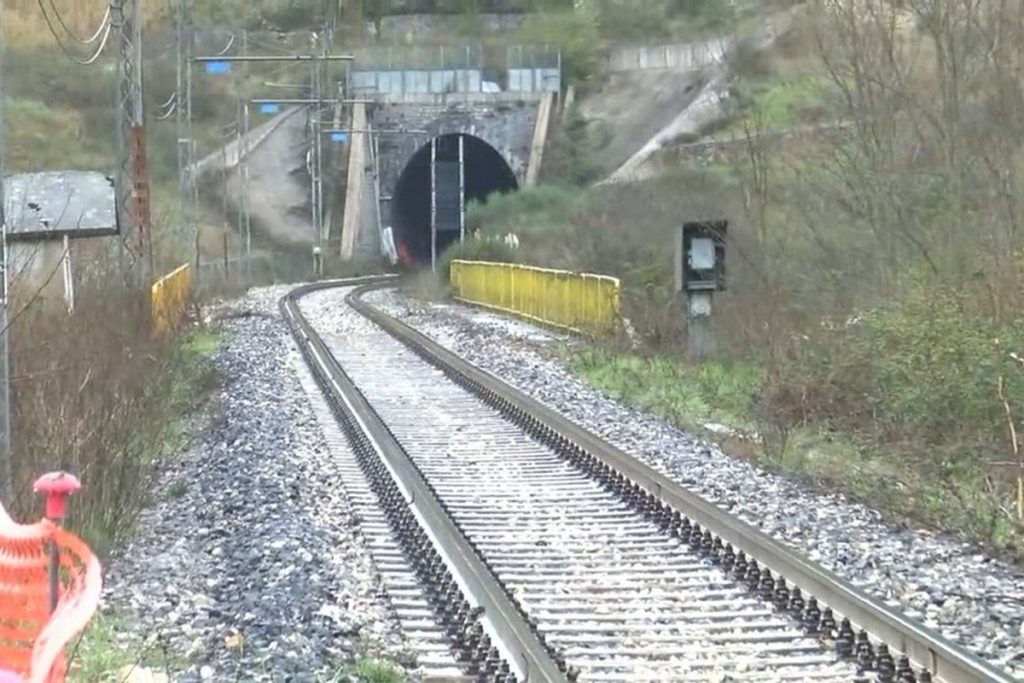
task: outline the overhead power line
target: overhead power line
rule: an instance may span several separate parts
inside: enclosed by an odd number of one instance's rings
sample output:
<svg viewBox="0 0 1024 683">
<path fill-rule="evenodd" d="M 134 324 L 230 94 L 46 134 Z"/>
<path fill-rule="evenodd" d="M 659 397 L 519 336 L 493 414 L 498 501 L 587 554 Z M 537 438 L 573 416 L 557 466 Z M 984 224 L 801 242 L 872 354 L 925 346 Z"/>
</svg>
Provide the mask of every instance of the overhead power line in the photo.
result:
<svg viewBox="0 0 1024 683">
<path fill-rule="evenodd" d="M 57 19 L 59 24 L 68 36 L 78 43 L 85 45 L 95 42 L 100 36 L 109 22 L 111 9 L 108 4 L 99 25 L 90 38 L 79 38 L 72 29 L 67 25 L 56 6 L 53 0 L 49 0 L 49 5 Z"/>
<path fill-rule="evenodd" d="M 168 119 L 176 112 L 178 103 L 178 95 L 175 91 L 166 102 L 159 107 L 164 112 L 157 116 L 155 120 L 160 121 Z"/>
<path fill-rule="evenodd" d="M 103 32 L 100 44 L 91 56 L 83 60 L 75 54 L 73 50 L 69 49 L 57 28 L 54 24 L 47 9 L 44 0 L 37 0 L 38 4 L 48 28 L 56 40 L 58 45 L 67 58 L 79 65 L 90 65 L 95 63 L 105 48 L 111 33 L 111 24 L 109 11 L 105 14 L 104 23 L 99 29 Z M 57 11 L 58 20 L 62 25 L 66 26 Z"/>
<path fill-rule="evenodd" d="M 235 43 L 236 37 L 234 34 L 232 34 L 227 44 L 223 49 L 216 53 L 217 56 L 222 56 L 227 54 L 227 53 Z"/>
</svg>

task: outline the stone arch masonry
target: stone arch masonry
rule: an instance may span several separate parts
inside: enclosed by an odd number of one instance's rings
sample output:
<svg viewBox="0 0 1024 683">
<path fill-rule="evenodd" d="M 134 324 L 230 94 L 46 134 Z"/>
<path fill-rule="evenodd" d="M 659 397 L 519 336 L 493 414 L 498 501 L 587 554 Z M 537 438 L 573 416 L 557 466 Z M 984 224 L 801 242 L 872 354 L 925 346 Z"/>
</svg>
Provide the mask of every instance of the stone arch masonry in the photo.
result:
<svg viewBox="0 0 1024 683">
<path fill-rule="evenodd" d="M 539 109 L 545 93 L 454 93 L 445 95 L 431 94 L 405 95 L 395 99 L 379 101 L 367 107 L 367 123 L 374 131 L 380 131 L 378 147 L 379 151 L 380 227 L 386 227 L 393 224 L 391 201 L 401 173 L 416 152 L 436 137 L 447 134 L 469 134 L 485 141 L 501 154 L 512 170 L 520 187 L 526 185 Z M 368 149 L 363 166 L 363 191 L 349 195 L 347 200 L 361 203 L 355 223 L 357 233 L 349 238 L 352 244 L 351 258 L 377 258 L 380 254 L 380 240 L 376 213 L 373 205 L 374 167 L 372 156 Z M 400 131 L 426 131 L 406 133 Z"/>
</svg>

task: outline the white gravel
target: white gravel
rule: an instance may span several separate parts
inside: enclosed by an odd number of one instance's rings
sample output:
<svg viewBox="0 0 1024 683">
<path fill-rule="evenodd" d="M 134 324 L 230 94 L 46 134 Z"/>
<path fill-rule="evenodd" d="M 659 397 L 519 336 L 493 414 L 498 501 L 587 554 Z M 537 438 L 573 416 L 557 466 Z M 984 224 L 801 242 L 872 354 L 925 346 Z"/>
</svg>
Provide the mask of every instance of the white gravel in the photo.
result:
<svg viewBox="0 0 1024 683">
<path fill-rule="evenodd" d="M 881 514 L 836 494 L 823 494 L 720 452 L 715 446 L 602 395 L 572 374 L 562 362 L 551 358 L 551 347 L 574 343 L 566 337 L 468 307 L 412 301 L 393 291 L 371 293 L 367 300 L 417 328 L 446 347 L 591 430 L 723 508 L 730 511 L 878 597 L 1024 680 L 1024 574 L 975 547 L 942 535 L 887 523 Z"/>
<path fill-rule="evenodd" d="M 301 359 L 284 323 L 280 320 L 277 303 L 288 287 L 261 288 L 220 310 L 242 315 L 215 323 L 228 337 L 214 361 L 224 380 L 187 452 L 164 462 L 153 491 L 154 502 L 139 518 L 137 533 L 105 565 L 104 612 L 114 612 L 130 632 L 121 636 L 162 642 L 171 655 L 166 666 L 176 681 L 285 681 L 346 680 L 332 677 L 356 657 L 368 654 L 406 662 L 405 645 L 381 592 L 369 555 L 353 532 L 355 523 L 321 432 L 295 372 Z M 159 650 L 149 656 L 165 669 Z"/>
</svg>

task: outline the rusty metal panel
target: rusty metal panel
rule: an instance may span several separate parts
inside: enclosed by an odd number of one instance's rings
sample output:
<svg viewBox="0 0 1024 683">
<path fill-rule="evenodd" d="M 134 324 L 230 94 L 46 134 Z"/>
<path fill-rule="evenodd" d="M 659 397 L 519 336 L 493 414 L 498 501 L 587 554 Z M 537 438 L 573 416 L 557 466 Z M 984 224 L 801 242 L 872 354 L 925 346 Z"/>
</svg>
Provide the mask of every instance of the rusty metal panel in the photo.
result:
<svg viewBox="0 0 1024 683">
<path fill-rule="evenodd" d="M 143 231 L 148 232 L 150 225 L 150 178 L 147 161 L 145 131 L 145 126 L 133 126 L 130 131 L 130 140 L 131 160 L 133 173 L 132 202 L 131 209 L 135 225 Z"/>
</svg>

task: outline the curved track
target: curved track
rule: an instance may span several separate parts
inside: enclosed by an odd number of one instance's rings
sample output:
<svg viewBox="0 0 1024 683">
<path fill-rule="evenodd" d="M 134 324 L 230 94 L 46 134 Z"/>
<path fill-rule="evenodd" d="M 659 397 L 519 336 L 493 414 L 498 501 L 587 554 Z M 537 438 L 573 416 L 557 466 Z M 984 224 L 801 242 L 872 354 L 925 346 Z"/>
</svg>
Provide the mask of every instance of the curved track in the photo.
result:
<svg viewBox="0 0 1024 683">
<path fill-rule="evenodd" d="M 385 586 L 423 625 L 423 650 L 439 668 L 457 668 L 476 680 L 686 681 L 751 680 L 1010 681 L 1008 676 L 875 601 L 604 442 L 359 300 L 365 288 L 317 293 L 339 282 L 299 287 L 281 305 L 329 407 L 353 449 L 367 493 L 363 503 L 380 516 L 367 527 L 388 538 L 384 563 L 399 580 Z M 329 305 L 346 309 L 324 317 Z M 455 657 L 438 653 L 443 642 Z"/>
</svg>

